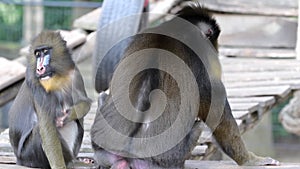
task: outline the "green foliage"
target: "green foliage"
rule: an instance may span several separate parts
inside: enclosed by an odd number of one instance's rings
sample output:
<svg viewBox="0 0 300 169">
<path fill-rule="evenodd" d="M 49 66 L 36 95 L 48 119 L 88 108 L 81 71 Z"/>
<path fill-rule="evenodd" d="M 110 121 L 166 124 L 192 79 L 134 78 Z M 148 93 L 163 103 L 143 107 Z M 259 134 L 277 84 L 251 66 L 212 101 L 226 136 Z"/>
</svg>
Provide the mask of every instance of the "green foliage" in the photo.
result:
<svg viewBox="0 0 300 169">
<path fill-rule="evenodd" d="M 44 28 L 49 30 L 53 30 L 60 29 L 70 30 L 72 25 L 72 8 L 66 7 L 45 7 L 44 10 Z"/>
<path fill-rule="evenodd" d="M 0 33 L 0 40 L 3 41 L 20 41 L 22 36 L 22 26 L 23 24 L 22 19 L 23 11 L 22 7 L 18 6 L 1 3 L 0 4 L 0 28 L 1 26 Z"/>
<path fill-rule="evenodd" d="M 13 25 L 17 23 L 18 23 L 18 20 L 19 22 L 22 16 L 22 11 L 17 8 L 16 6 L 4 4 L 0 4 L 0 18 L 1 22 L 7 25 Z"/>
<path fill-rule="evenodd" d="M 0 41 L 17 42 L 17 43 L 21 42 L 22 38 L 23 20 L 23 6 L 19 5 L 0 3 Z M 72 7 L 62 7 L 44 6 L 44 29 L 52 30 L 61 29 L 70 30 L 72 27 L 73 16 L 73 11 Z M 59 5 L 60 1 L 76 1 L 74 0 L 44 0 L 47 1 L 55 1 Z M 102 0 L 84 0 L 87 2 L 102 2 Z"/>
</svg>

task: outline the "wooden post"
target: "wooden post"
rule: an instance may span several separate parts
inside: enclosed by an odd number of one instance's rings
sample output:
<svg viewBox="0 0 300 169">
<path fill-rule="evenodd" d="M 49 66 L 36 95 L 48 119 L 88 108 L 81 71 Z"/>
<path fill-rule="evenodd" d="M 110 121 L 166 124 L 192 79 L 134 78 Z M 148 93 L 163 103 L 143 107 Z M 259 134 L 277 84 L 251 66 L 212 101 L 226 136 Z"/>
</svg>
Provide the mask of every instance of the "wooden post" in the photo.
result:
<svg viewBox="0 0 300 169">
<path fill-rule="evenodd" d="M 24 8 L 23 25 L 23 38 L 24 44 L 28 44 L 35 36 L 43 30 L 44 22 L 44 17 L 43 6 L 28 5 L 27 3 L 33 2 L 36 3 L 40 3 L 44 0 L 24 0 L 25 4 Z"/>
<path fill-rule="evenodd" d="M 297 41 L 296 48 L 297 60 L 300 60 L 300 0 L 298 0 L 298 21 L 297 36 Z"/>
</svg>

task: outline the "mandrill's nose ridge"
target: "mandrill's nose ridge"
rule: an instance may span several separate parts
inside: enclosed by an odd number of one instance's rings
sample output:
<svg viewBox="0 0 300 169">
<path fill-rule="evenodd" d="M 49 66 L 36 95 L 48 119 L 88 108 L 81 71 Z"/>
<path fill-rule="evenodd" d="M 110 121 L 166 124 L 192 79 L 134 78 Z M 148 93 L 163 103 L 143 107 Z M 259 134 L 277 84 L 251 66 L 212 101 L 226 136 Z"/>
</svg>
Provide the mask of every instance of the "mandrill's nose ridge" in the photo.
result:
<svg viewBox="0 0 300 169">
<path fill-rule="evenodd" d="M 37 67 L 36 72 L 39 76 L 40 75 L 44 74 L 46 70 L 45 66 L 42 65 L 42 66 Z"/>
</svg>

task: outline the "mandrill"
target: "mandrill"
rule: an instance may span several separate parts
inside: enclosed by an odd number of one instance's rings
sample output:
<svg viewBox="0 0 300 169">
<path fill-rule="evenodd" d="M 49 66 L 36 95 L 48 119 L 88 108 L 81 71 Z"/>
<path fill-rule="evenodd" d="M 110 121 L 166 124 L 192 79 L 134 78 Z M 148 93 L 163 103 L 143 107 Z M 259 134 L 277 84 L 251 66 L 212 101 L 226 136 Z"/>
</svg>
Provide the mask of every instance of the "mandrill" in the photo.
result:
<svg viewBox="0 0 300 169">
<path fill-rule="evenodd" d="M 89 111 L 91 102 L 86 93 L 82 77 L 73 60 L 66 46 L 66 42 L 62 38 L 58 32 L 44 31 L 37 36 L 33 41 L 31 45 L 26 73 L 26 77 L 10 110 L 9 115 L 9 135 L 10 141 L 17 159 L 17 164 L 30 167 L 60 169 L 65 169 L 68 164 L 77 156 L 82 142 L 83 134 L 83 118 Z"/>
<path fill-rule="evenodd" d="M 111 82 L 99 80 L 98 89 L 105 90 L 110 82 L 110 94 L 103 98 L 102 103 L 98 108 L 95 120 L 91 130 L 91 137 L 95 154 L 95 159 L 100 169 L 176 169 L 183 168 L 185 160 L 188 159 L 199 138 L 200 132 L 199 119 L 206 123 L 211 129 L 213 134 L 221 149 L 239 165 L 278 165 L 279 162 L 270 158 L 260 157 L 248 151 L 245 146 L 227 100 L 225 89 L 221 80 L 221 69 L 217 54 L 218 47 L 217 42 L 220 31 L 219 26 L 209 13 L 198 3 L 192 3 L 181 10 L 175 18 L 160 25 L 127 38 L 114 46 L 111 51 L 117 50 L 125 52 L 120 54 L 122 59 L 114 70 Z M 122 44 L 125 40 L 129 41 L 128 48 L 122 50 Z M 103 66 L 98 69 L 105 69 L 105 61 Z M 158 114 L 160 109 L 164 113 Z"/>
</svg>

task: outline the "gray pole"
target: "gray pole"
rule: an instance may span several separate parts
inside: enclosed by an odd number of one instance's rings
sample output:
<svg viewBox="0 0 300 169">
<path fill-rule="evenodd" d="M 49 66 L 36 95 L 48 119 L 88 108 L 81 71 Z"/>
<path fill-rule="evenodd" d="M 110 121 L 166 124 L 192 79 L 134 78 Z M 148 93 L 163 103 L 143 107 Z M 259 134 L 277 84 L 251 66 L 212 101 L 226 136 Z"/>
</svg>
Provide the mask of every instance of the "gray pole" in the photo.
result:
<svg viewBox="0 0 300 169">
<path fill-rule="evenodd" d="M 35 36 L 43 30 L 44 24 L 44 13 L 43 6 L 35 6 L 25 5 L 24 7 L 23 26 L 23 38 L 24 44 L 28 44 Z M 26 2 L 41 2 L 44 0 L 23 0 Z"/>
</svg>

